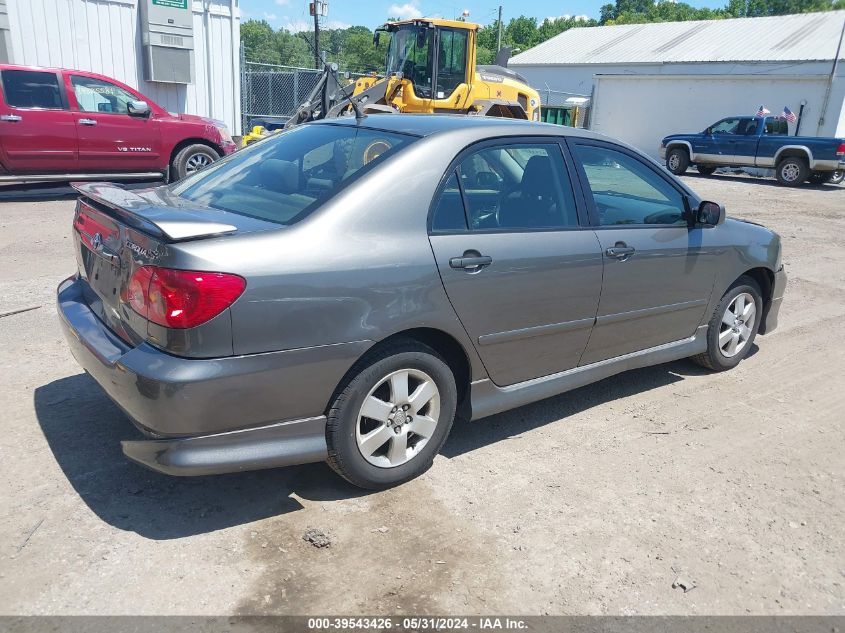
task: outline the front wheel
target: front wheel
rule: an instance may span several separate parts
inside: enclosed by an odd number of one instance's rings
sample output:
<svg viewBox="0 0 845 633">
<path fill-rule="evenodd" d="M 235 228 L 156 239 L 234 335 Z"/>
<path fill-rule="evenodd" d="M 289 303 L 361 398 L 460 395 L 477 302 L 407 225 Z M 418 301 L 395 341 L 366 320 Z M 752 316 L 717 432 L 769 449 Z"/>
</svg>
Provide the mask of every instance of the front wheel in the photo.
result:
<svg viewBox="0 0 845 633">
<path fill-rule="evenodd" d="M 186 147 L 179 151 L 174 158 L 171 167 L 173 176 L 173 180 L 180 180 L 210 165 L 219 158 L 219 154 L 212 148 L 206 145 L 200 144 L 194 144 Z"/>
<path fill-rule="evenodd" d="M 796 157 L 786 157 L 780 161 L 776 167 L 776 177 L 780 184 L 793 187 L 800 186 L 807 178 L 809 174 L 809 168 L 807 162 L 804 158 Z"/>
<path fill-rule="evenodd" d="M 686 149 L 676 147 L 671 149 L 666 156 L 666 168 L 672 173 L 676 175 L 683 175 L 687 170 L 690 163 L 689 155 Z"/>
<path fill-rule="evenodd" d="M 445 441 L 454 420 L 457 403 L 457 390 L 454 376 L 447 363 L 432 348 L 413 341 L 402 341 L 385 348 L 363 361 L 349 383 L 335 398 L 329 410 L 326 433 L 329 465 L 350 483 L 366 489 L 382 489 L 397 485 L 416 477 L 427 470 Z"/>
<path fill-rule="evenodd" d="M 707 339 L 707 351 L 691 358 L 697 363 L 714 371 L 723 371 L 735 367 L 749 353 L 759 328 L 759 323 L 763 308 L 760 288 L 752 278 L 744 276 L 738 279 L 726 292 L 717 306 L 708 324 Z"/>
<path fill-rule="evenodd" d="M 827 181 L 828 183 L 833 184 L 838 184 L 842 183 L 845 178 L 845 170 L 836 170 Z"/>
</svg>

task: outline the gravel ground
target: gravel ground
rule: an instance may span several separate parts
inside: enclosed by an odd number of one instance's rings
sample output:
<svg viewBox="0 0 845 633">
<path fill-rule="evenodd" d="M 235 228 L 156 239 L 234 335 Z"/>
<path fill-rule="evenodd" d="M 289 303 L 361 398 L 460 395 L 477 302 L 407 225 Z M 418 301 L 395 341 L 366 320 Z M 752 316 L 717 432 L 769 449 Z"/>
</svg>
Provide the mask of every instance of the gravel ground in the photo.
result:
<svg viewBox="0 0 845 633">
<path fill-rule="evenodd" d="M 730 215 L 761 221 L 782 234 L 789 284 L 778 331 L 759 339 L 753 355 L 732 372 L 713 375 L 686 361 L 635 371 L 530 406 L 457 427 L 427 475 L 394 490 L 369 495 L 346 485 L 323 464 L 237 475 L 178 480 L 150 472 L 124 460 L 117 441 L 138 435 L 126 419 L 74 362 L 62 340 L 53 302 L 55 285 L 75 269 L 70 237 L 72 200 L 0 202 L 0 313 L 32 307 L 37 309 L 0 318 L 1 411 L 0 612 L 8 614 L 117 614 L 392 613 L 493 614 L 845 614 L 845 434 L 842 422 L 845 397 L 845 188 L 830 186 L 792 190 L 749 177 L 686 178 L 703 196 L 726 202 Z"/>
</svg>

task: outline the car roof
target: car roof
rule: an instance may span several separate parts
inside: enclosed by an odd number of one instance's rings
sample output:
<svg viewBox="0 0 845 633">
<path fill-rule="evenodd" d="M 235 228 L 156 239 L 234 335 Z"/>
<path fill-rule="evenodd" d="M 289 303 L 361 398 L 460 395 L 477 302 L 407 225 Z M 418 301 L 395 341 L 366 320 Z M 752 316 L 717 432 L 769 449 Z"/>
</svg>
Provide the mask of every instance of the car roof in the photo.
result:
<svg viewBox="0 0 845 633">
<path fill-rule="evenodd" d="M 444 114 L 434 114 L 408 113 L 397 116 L 388 114 L 369 114 L 359 125 L 365 128 L 407 134 L 423 137 L 459 130 L 474 129 L 480 138 L 488 136 L 546 136 L 551 135 L 603 139 L 601 135 L 583 129 L 544 123 L 529 122 L 524 120 L 494 117 Z M 320 120 L 317 124 L 353 126 L 358 125 L 355 118 L 350 115 L 336 118 Z"/>
</svg>

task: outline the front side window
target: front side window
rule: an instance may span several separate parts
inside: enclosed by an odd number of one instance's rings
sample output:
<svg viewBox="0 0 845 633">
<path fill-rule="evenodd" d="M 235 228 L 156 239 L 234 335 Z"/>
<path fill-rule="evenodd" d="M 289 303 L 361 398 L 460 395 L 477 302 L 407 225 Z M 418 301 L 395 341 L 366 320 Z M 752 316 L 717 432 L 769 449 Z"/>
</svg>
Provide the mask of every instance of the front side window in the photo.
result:
<svg viewBox="0 0 845 633">
<path fill-rule="evenodd" d="M 388 159 L 414 141 L 417 137 L 352 126 L 332 125 L 304 125 L 254 144 L 176 184 L 172 191 L 183 198 L 206 206 L 282 224 L 291 224 L 298 221 L 334 195 L 341 188 L 354 181 L 373 167 Z"/>
<path fill-rule="evenodd" d="M 57 74 L 49 72 L 16 70 L 3 70 L 2 75 L 3 88 L 6 102 L 9 106 L 20 108 L 61 109 L 65 108 Z"/>
<path fill-rule="evenodd" d="M 628 154 L 605 147 L 586 145 L 576 145 L 576 156 L 582 163 L 602 226 L 652 225 L 687 225 L 686 210 L 682 194 L 669 183 L 642 161 Z"/>
<path fill-rule="evenodd" d="M 577 210 L 569 178 L 559 145 L 550 143 L 510 145 L 489 147 L 472 153 L 463 159 L 457 169 L 457 178 L 451 175 L 436 205 L 432 228 L 436 230 L 466 229 L 467 225 L 459 212 L 464 210 L 470 230 L 509 230 L 573 228 L 578 226 Z M 525 159 L 521 164 L 515 156 Z"/>
<path fill-rule="evenodd" d="M 80 110 L 88 112 L 128 114 L 128 103 L 137 100 L 135 96 L 123 89 L 109 82 L 98 79 L 72 75 L 71 81 L 76 99 Z"/>
<path fill-rule="evenodd" d="M 448 98 L 460 84 L 465 83 L 466 77 L 467 32 L 463 30 L 442 29 L 440 33 L 440 40 L 438 60 L 437 85 L 437 99 Z"/>
<path fill-rule="evenodd" d="M 711 134 L 737 134 L 739 129 L 740 119 L 738 118 L 729 118 L 714 124 L 711 128 Z"/>
<path fill-rule="evenodd" d="M 386 70 L 388 74 L 401 72 L 404 77 L 412 82 L 415 95 L 422 98 L 432 98 L 432 68 L 431 57 L 434 29 L 412 26 L 404 26 L 392 32 L 388 52 L 387 66 Z"/>
</svg>

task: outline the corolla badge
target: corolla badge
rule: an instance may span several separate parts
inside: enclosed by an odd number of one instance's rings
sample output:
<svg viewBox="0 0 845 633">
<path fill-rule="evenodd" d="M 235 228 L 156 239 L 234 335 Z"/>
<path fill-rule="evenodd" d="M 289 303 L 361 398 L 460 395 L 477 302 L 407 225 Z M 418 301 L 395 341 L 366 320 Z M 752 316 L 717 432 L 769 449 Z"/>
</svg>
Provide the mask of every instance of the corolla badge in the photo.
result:
<svg viewBox="0 0 845 633">
<path fill-rule="evenodd" d="M 134 252 L 138 255 L 145 258 L 150 259 L 154 259 L 158 257 L 158 253 L 150 250 L 146 248 L 142 247 L 135 243 L 127 239 L 126 245 L 130 250 Z"/>
</svg>

